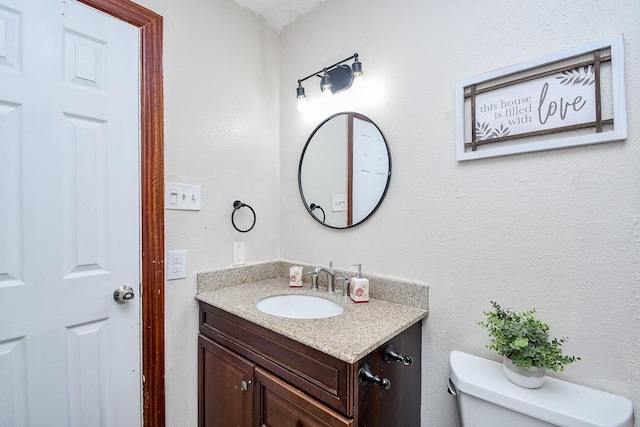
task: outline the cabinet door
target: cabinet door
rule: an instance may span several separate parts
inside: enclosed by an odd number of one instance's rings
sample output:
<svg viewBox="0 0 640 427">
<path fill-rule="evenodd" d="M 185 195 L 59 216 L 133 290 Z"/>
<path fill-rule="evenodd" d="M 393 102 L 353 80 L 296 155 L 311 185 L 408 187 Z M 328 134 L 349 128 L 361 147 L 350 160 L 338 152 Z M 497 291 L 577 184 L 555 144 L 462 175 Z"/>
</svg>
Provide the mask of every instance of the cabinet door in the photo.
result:
<svg viewBox="0 0 640 427">
<path fill-rule="evenodd" d="M 353 420 L 345 417 L 305 394 L 301 391 L 257 366 L 255 372 L 256 389 L 254 406 L 259 409 L 256 413 L 256 425 L 263 427 L 348 427 L 353 425 Z"/>
<path fill-rule="evenodd" d="M 372 373 L 380 377 L 389 379 L 391 383 L 390 389 L 383 389 L 376 384 L 359 385 L 356 396 L 358 409 L 357 416 L 359 427 L 416 427 L 420 427 L 421 381 L 421 324 L 417 323 L 375 350 L 358 362 L 358 369 L 367 362 Z M 411 356 L 413 361 L 408 367 L 402 362 L 385 362 L 385 351 L 390 344 L 396 351 L 404 355 Z"/>
<path fill-rule="evenodd" d="M 253 370 L 255 365 L 251 362 L 214 342 L 200 335 L 199 340 L 199 423 L 200 427 L 251 427 L 253 415 Z"/>
</svg>

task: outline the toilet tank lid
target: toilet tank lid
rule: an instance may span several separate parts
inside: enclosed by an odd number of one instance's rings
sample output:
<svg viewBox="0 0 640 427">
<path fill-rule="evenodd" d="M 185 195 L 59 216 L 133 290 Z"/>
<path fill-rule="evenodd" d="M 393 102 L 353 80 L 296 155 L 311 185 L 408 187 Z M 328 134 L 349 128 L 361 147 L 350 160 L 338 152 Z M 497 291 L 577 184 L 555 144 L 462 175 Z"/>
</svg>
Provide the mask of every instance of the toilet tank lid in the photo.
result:
<svg viewBox="0 0 640 427">
<path fill-rule="evenodd" d="M 509 381 L 504 374 L 502 364 L 458 351 L 452 351 L 450 357 L 450 379 L 458 391 L 535 418 L 557 425 L 571 427 L 634 427 L 633 406 L 631 401 L 626 398 L 553 378 L 547 377 L 543 386 L 537 389 L 528 389 L 517 386 Z"/>
</svg>

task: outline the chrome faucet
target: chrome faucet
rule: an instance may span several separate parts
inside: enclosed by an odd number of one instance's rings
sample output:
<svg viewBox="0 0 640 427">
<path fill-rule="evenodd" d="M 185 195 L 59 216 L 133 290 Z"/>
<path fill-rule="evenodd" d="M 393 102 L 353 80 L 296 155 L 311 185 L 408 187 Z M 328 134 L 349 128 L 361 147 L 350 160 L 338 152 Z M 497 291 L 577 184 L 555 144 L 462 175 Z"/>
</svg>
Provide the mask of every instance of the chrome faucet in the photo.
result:
<svg viewBox="0 0 640 427">
<path fill-rule="evenodd" d="M 320 266 L 316 267 L 313 273 L 316 277 L 320 272 L 325 272 L 327 276 L 327 292 L 334 292 L 335 284 L 335 273 L 332 267 L 332 261 L 331 261 L 328 268 Z"/>
</svg>

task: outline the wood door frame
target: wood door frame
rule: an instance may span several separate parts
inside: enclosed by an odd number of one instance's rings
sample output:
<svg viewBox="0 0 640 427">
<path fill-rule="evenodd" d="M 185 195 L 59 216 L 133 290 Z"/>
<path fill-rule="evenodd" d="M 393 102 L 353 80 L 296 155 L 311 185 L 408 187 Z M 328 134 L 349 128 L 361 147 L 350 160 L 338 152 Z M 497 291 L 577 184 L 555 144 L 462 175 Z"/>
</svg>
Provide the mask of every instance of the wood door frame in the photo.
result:
<svg viewBox="0 0 640 427">
<path fill-rule="evenodd" d="M 142 311 L 142 409 L 144 426 L 161 427 L 165 425 L 164 296 L 164 115 L 162 65 L 163 20 L 161 16 L 129 0 L 77 0 L 80 2 L 139 28 L 141 48 L 140 55 L 140 88 L 141 200 L 141 238 L 142 242 L 141 261 L 142 274 L 141 283 Z"/>
</svg>

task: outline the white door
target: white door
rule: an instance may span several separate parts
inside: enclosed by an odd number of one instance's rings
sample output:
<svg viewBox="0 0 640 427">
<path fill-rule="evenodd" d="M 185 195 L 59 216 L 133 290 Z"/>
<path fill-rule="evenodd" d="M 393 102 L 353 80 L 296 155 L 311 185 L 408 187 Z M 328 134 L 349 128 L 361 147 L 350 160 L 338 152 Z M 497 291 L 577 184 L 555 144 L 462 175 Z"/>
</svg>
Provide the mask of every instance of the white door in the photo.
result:
<svg viewBox="0 0 640 427">
<path fill-rule="evenodd" d="M 368 216 L 378 204 L 387 184 L 389 167 L 388 153 L 385 142 L 378 128 L 371 122 L 353 117 L 353 166 L 352 223 L 356 224 Z"/>
<path fill-rule="evenodd" d="M 39 426 L 141 426 L 140 300 L 139 157 L 139 29 L 70 0 L 0 0 L 0 427 Z M 130 285 L 136 295 L 129 303 L 117 304 L 112 295 L 119 285 Z"/>
</svg>

